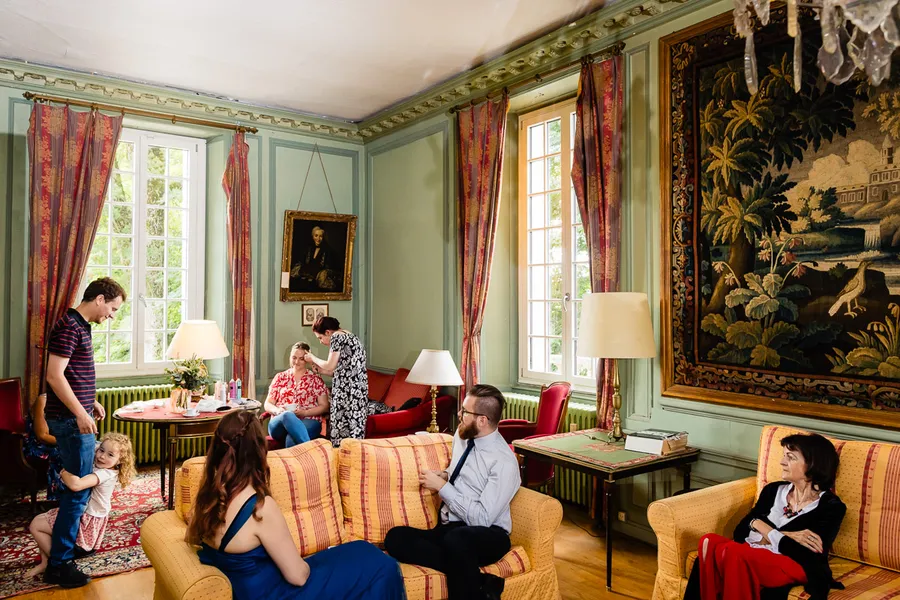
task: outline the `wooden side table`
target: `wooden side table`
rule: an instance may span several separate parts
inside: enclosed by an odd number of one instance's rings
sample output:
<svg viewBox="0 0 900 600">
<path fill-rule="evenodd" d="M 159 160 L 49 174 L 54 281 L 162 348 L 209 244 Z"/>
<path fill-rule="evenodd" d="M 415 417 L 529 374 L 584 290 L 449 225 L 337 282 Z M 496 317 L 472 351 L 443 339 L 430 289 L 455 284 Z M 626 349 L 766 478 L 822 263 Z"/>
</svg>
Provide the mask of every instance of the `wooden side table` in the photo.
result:
<svg viewBox="0 0 900 600">
<path fill-rule="evenodd" d="M 525 481 L 525 465 L 528 460 L 540 460 L 602 478 L 607 507 L 604 529 L 606 542 L 607 590 L 612 590 L 612 522 L 614 511 L 614 494 L 616 482 L 629 477 L 673 467 L 682 472 L 684 490 L 690 490 L 691 463 L 697 462 L 700 450 L 689 447 L 680 452 L 664 456 L 654 455 L 624 450 L 624 441 L 609 443 L 607 430 L 590 429 L 525 440 L 517 440 L 513 442 L 514 451 L 522 456 L 522 481 Z"/>
<path fill-rule="evenodd" d="M 182 414 L 168 412 L 165 408 L 150 408 L 141 413 L 122 412 L 121 408 L 112 415 L 116 420 L 140 423 L 149 423 L 159 432 L 160 454 L 160 495 L 167 500 L 167 508 L 171 511 L 174 507 L 174 475 L 177 451 L 177 443 L 179 439 L 212 437 L 222 417 L 232 411 L 202 413 L 194 417 L 186 417 Z M 258 407 L 246 409 L 234 405 L 231 410 L 258 410 Z M 167 463 L 169 472 L 168 485 L 168 494 L 166 494 L 166 469 Z"/>
</svg>

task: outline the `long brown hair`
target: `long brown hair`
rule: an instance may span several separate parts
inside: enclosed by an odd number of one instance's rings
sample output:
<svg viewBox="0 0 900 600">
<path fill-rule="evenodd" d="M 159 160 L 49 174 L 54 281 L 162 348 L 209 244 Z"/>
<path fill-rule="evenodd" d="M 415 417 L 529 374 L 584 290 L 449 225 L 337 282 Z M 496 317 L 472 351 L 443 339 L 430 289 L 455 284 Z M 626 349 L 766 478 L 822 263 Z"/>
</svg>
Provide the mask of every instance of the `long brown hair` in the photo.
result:
<svg viewBox="0 0 900 600">
<path fill-rule="evenodd" d="M 227 508 L 235 496 L 250 485 L 255 491 L 257 500 L 253 515 L 256 520 L 261 520 L 257 513 L 264 502 L 265 496 L 270 495 L 269 486 L 270 471 L 266 459 L 266 444 L 262 426 L 255 414 L 248 411 L 238 410 L 225 415 L 219 423 L 207 453 L 204 473 L 186 535 L 186 541 L 198 545 L 204 540 L 212 539 L 224 523 Z"/>
</svg>

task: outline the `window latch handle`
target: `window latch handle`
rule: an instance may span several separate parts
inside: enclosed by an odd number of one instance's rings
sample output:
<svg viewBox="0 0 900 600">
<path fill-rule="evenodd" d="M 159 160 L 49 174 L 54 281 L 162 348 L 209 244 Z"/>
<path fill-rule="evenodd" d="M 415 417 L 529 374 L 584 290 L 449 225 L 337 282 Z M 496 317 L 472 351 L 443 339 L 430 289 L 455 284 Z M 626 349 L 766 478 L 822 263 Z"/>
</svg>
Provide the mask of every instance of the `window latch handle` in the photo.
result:
<svg viewBox="0 0 900 600">
<path fill-rule="evenodd" d="M 563 302 L 563 309 L 566 313 L 568 310 L 568 304 L 570 300 L 570 294 L 571 293 L 568 292 L 564 293 Z"/>
</svg>

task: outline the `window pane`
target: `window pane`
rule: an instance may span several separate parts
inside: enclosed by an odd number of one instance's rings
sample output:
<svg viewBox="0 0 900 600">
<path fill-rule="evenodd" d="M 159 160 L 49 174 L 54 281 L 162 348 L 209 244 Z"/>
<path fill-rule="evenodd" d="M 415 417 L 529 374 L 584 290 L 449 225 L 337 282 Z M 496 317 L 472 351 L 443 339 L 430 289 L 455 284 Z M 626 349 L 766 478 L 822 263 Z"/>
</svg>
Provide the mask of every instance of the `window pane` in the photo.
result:
<svg viewBox="0 0 900 600">
<path fill-rule="evenodd" d="M 575 251 L 574 253 L 575 261 L 580 262 L 585 262 L 589 261 L 589 253 L 586 239 L 583 227 L 579 225 L 573 227 L 574 231 Z"/>
<path fill-rule="evenodd" d="M 109 237 L 104 235 L 96 235 L 95 239 L 89 259 L 88 264 L 100 266 L 101 265 L 109 265 Z"/>
<path fill-rule="evenodd" d="M 145 319 L 144 330 L 160 330 L 165 328 L 165 303 L 162 301 L 148 301 L 145 313 Z"/>
<path fill-rule="evenodd" d="M 546 284 L 546 268 L 542 266 L 529 267 L 529 287 L 530 293 L 528 299 L 533 300 L 538 300 L 547 299 Z"/>
<path fill-rule="evenodd" d="M 163 267 L 165 260 L 165 242 L 162 240 L 152 240 L 147 243 L 146 265 L 149 267 Z"/>
<path fill-rule="evenodd" d="M 122 268 L 120 267 L 112 269 L 112 278 L 123 287 L 127 295 L 132 296 L 132 270 L 128 268 Z"/>
<path fill-rule="evenodd" d="M 574 342 L 574 347 L 573 351 L 576 355 L 575 376 L 593 378 L 595 377 L 595 373 L 594 369 L 595 359 L 591 357 L 585 357 L 578 355 L 578 344 L 577 339 Z"/>
<path fill-rule="evenodd" d="M 563 269 L 562 265 L 558 265 L 549 267 L 550 285 L 550 298 L 555 299 L 562 299 L 563 295 L 563 282 L 562 284 Z"/>
<path fill-rule="evenodd" d="M 147 208 L 147 217 L 145 230 L 148 235 L 160 237 L 165 234 L 165 213 L 164 209 L 158 208 Z"/>
<path fill-rule="evenodd" d="M 130 331 L 132 328 L 132 303 L 130 299 L 121 305 L 115 316 L 110 322 L 110 329 L 113 331 Z"/>
<path fill-rule="evenodd" d="M 528 151 L 528 158 L 535 158 L 543 155 L 544 141 L 544 123 L 529 126 Z"/>
<path fill-rule="evenodd" d="M 165 180 L 158 178 L 149 178 L 147 181 L 147 204 L 152 205 L 161 206 L 165 204 Z"/>
<path fill-rule="evenodd" d="M 528 184 L 528 193 L 536 193 L 545 191 L 544 177 L 545 175 L 545 163 L 544 159 L 539 159 L 529 163 Z"/>
<path fill-rule="evenodd" d="M 575 290 L 574 299 L 582 299 L 585 295 L 591 291 L 590 274 L 590 268 L 588 264 L 576 264 L 574 268 Z"/>
<path fill-rule="evenodd" d="M 145 293 L 148 298 L 165 298 L 164 291 L 164 272 L 160 270 L 147 271 L 145 278 Z"/>
<path fill-rule="evenodd" d="M 562 222 L 562 215 L 561 206 L 562 202 L 561 197 L 561 192 L 556 191 L 548 194 L 547 196 L 549 200 L 549 224 L 559 226 Z"/>
<path fill-rule="evenodd" d="M 158 362 L 163 360 L 165 348 L 163 343 L 164 335 L 161 331 L 154 333 L 149 333 L 145 334 L 144 353 L 144 360 L 148 362 Z"/>
<path fill-rule="evenodd" d="M 134 171 L 134 144 L 130 142 L 120 142 L 117 146 L 115 155 L 113 168 L 117 170 Z"/>
<path fill-rule="evenodd" d="M 171 241 L 167 241 L 167 262 L 166 266 L 172 268 L 179 268 L 184 267 L 183 246 L 183 242 L 179 241 Z"/>
<path fill-rule="evenodd" d="M 546 189 L 549 190 L 561 189 L 561 163 L 560 156 L 553 156 L 546 159 L 548 171 Z"/>
<path fill-rule="evenodd" d="M 88 283 L 97 279 L 104 277 L 109 276 L 109 269 L 105 267 L 87 267 L 85 274 L 85 282 Z"/>
<path fill-rule="evenodd" d="M 165 149 L 160 147 L 150 146 L 147 153 L 147 172 L 151 174 L 160 175 L 166 175 L 166 153 Z"/>
<path fill-rule="evenodd" d="M 133 232 L 133 210 L 131 205 L 112 205 L 112 232 L 118 234 L 131 235 Z"/>
<path fill-rule="evenodd" d="M 548 253 L 550 263 L 560 263 L 562 260 L 562 245 L 561 228 L 552 228 L 547 230 L 549 252 Z"/>
<path fill-rule="evenodd" d="M 578 205 L 577 198 L 575 193 L 574 186 L 570 186 L 570 197 L 572 200 L 572 207 L 571 211 L 573 222 L 579 224 L 582 222 L 581 217 L 581 212 Z"/>
<path fill-rule="evenodd" d="M 548 311 L 548 304 L 544 302 L 529 302 L 528 306 L 530 313 L 529 335 L 545 335 L 549 316 Z"/>
<path fill-rule="evenodd" d="M 562 358 L 563 360 L 562 351 L 563 345 L 561 339 L 554 339 L 550 341 L 549 348 L 550 357 L 549 355 L 550 372 L 559 373 L 562 371 Z"/>
<path fill-rule="evenodd" d="M 532 229 L 545 227 L 546 223 L 546 212 L 545 197 L 542 193 L 537 195 L 530 196 L 528 200 L 529 207 L 528 214 L 529 224 L 528 222 L 528 227 Z"/>
<path fill-rule="evenodd" d="M 171 148 L 168 150 L 169 158 L 169 168 L 168 175 L 170 176 L 179 177 L 186 176 L 186 152 L 181 149 Z"/>
<path fill-rule="evenodd" d="M 184 185 L 182 181 L 174 181 L 169 183 L 168 198 L 168 205 L 171 207 L 186 207 L 186 203 L 183 191 Z"/>
<path fill-rule="evenodd" d="M 130 266 L 133 264 L 132 259 L 132 238 L 128 237 L 123 238 L 116 237 L 111 239 L 111 264 L 118 266 Z"/>
<path fill-rule="evenodd" d="M 545 230 L 539 230 L 537 231 L 529 232 L 528 235 L 529 259 L 528 260 L 529 264 L 542 264 L 546 263 L 546 248 L 545 241 L 546 235 Z"/>
<path fill-rule="evenodd" d="M 183 309 L 184 303 L 177 301 L 167 303 L 167 328 L 170 330 L 177 330 L 178 326 L 181 324 L 183 316 Z"/>
<path fill-rule="evenodd" d="M 130 363 L 132 360 L 131 356 L 132 352 L 132 334 L 128 332 L 111 333 L 109 337 L 110 353 L 110 364 L 121 363 Z"/>
<path fill-rule="evenodd" d="M 95 364 L 107 364 L 107 334 L 102 332 L 92 332 L 92 344 Z"/>
<path fill-rule="evenodd" d="M 110 197 L 113 202 L 133 203 L 134 193 L 134 175 L 126 173 L 113 173 L 110 183 Z"/>
<path fill-rule="evenodd" d="M 550 311 L 549 334 L 553 336 L 563 336 L 563 311 L 561 302 L 550 302 Z"/>
<path fill-rule="evenodd" d="M 547 349 L 546 338 L 534 337 L 529 339 L 529 366 L 530 370 L 540 372 L 546 372 L 546 366 L 547 362 L 546 357 Z"/>
<path fill-rule="evenodd" d="M 184 298 L 184 271 L 169 271 L 167 277 L 167 298 Z"/>
<path fill-rule="evenodd" d="M 168 229 L 167 234 L 170 237 L 183 237 L 184 227 L 184 223 L 187 219 L 186 211 L 175 209 L 169 209 L 167 212 Z"/>
<path fill-rule="evenodd" d="M 110 209 L 109 205 L 105 205 L 101 213 L 97 231 L 97 234 L 109 234 L 109 213 Z M 95 242 L 96 245 L 96 239 Z"/>
<path fill-rule="evenodd" d="M 550 154 L 560 152 L 561 144 L 561 123 L 560 119 L 555 119 L 547 123 L 547 153 Z"/>
</svg>

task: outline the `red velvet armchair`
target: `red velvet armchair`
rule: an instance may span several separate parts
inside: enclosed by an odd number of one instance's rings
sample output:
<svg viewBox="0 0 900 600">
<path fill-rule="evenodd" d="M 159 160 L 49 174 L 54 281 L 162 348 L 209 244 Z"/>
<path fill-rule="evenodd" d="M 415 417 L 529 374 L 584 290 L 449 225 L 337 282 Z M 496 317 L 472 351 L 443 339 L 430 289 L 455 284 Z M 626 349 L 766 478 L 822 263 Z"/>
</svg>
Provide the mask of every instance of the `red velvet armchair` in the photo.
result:
<svg viewBox="0 0 900 600">
<path fill-rule="evenodd" d="M 36 499 L 38 484 L 41 475 L 26 459 L 23 450 L 25 427 L 21 382 L 20 378 L 0 379 L 0 456 L 5 457 L 0 463 L 0 483 L 20 486 L 28 489 L 32 500 L 32 508 L 36 507 Z"/>
<path fill-rule="evenodd" d="M 498 429 L 507 443 L 511 444 L 516 440 L 551 435 L 559 432 L 563 429 L 569 401 L 571 396 L 571 384 L 567 382 L 555 382 L 547 386 L 542 386 L 540 396 L 536 422 L 531 422 L 521 419 L 505 419 L 500 421 Z M 552 481 L 554 472 L 552 464 L 539 461 L 529 461 L 526 467 L 526 480 L 522 484 L 531 487 L 539 487 Z"/>
<path fill-rule="evenodd" d="M 431 412 L 430 387 L 426 385 L 406 383 L 406 378 L 409 373 L 409 369 L 401 368 L 394 375 L 368 370 L 370 399 L 382 401 L 396 410 L 411 398 L 422 398 L 422 403 L 410 409 L 368 416 L 366 428 L 366 438 L 384 438 L 405 436 L 426 429 L 431 421 Z M 455 408 L 455 399 L 451 396 L 445 395 L 436 397 L 437 411 L 437 422 L 441 431 L 447 431 L 450 426 L 450 420 Z"/>
</svg>

